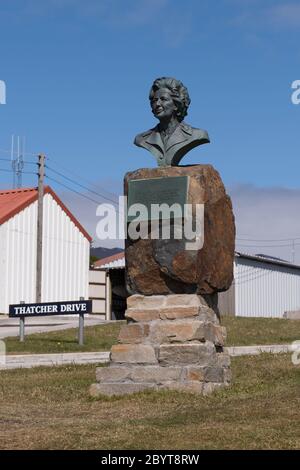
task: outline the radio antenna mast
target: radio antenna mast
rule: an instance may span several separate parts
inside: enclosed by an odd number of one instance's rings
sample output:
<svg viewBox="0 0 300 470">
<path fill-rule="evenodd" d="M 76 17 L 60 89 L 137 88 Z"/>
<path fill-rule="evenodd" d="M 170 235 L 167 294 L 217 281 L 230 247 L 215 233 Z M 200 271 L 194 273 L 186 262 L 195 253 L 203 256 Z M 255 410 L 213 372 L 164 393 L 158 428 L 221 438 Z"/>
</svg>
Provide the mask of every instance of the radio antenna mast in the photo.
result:
<svg viewBox="0 0 300 470">
<path fill-rule="evenodd" d="M 13 174 L 13 188 L 20 188 L 22 185 L 22 171 L 24 167 L 25 140 L 25 137 L 22 138 L 21 143 L 21 147 L 20 144 L 20 138 L 21 137 L 17 136 L 17 148 L 15 153 L 15 146 L 14 135 L 12 135 L 11 154 L 11 158 Z"/>
</svg>

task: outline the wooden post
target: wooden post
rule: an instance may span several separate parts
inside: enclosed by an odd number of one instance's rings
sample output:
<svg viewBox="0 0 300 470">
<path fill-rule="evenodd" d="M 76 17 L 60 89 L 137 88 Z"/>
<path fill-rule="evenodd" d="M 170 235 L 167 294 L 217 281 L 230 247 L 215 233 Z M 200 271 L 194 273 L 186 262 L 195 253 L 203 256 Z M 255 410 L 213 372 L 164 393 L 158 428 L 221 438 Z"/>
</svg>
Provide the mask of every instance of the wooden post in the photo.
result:
<svg viewBox="0 0 300 470">
<path fill-rule="evenodd" d="M 39 155 L 38 170 L 38 204 L 37 227 L 37 252 L 36 275 L 36 303 L 41 303 L 42 293 L 42 256 L 43 234 L 43 206 L 44 186 L 45 164 L 45 155 Z"/>
</svg>

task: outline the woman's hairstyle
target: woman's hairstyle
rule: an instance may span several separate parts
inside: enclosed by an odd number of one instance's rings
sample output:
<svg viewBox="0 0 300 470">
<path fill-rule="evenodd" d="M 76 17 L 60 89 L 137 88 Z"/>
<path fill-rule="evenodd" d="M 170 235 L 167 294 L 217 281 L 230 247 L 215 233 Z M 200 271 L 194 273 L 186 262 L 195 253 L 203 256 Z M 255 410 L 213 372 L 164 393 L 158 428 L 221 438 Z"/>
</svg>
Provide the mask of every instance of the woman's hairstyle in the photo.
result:
<svg viewBox="0 0 300 470">
<path fill-rule="evenodd" d="M 176 105 L 177 109 L 177 117 L 179 122 L 183 121 L 184 117 L 187 115 L 187 111 L 191 101 L 188 92 L 187 88 L 183 85 L 181 81 L 168 77 L 161 77 L 154 81 L 150 91 L 149 98 L 151 102 L 155 92 L 161 88 L 165 88 L 170 90 L 172 99 Z"/>
</svg>

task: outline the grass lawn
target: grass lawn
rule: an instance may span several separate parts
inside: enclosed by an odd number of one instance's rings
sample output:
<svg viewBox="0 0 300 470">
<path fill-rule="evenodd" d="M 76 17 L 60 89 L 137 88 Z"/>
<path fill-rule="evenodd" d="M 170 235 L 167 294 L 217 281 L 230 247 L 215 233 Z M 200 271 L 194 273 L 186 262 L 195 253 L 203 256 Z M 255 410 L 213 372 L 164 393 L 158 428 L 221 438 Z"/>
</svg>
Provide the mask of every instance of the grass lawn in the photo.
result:
<svg viewBox="0 0 300 470">
<path fill-rule="evenodd" d="M 10 337 L 5 339 L 6 349 L 8 354 L 31 354 L 81 352 L 96 351 L 109 351 L 112 345 L 116 343 L 119 332 L 122 322 L 118 322 L 86 327 L 84 329 L 84 346 L 78 345 L 78 328 L 75 328 L 44 333 L 38 333 L 25 336 L 25 342 L 21 343 L 18 337 Z"/>
<path fill-rule="evenodd" d="M 55 353 L 89 351 L 106 351 L 110 350 L 111 346 L 116 343 L 120 328 L 123 322 L 117 322 L 89 327 L 85 327 L 85 342 L 84 346 L 79 346 L 77 340 L 78 328 L 53 332 L 34 334 L 26 336 L 24 343 L 20 343 L 18 337 L 12 337 L 5 339 L 8 354 L 30 354 Z M 255 318 L 237 318 L 225 316 L 222 319 L 222 323 L 227 329 L 227 346 L 250 345 L 277 344 L 289 344 L 293 341 L 300 340 L 300 321 L 277 319 Z"/>
<path fill-rule="evenodd" d="M 227 337 L 226 346 L 233 346 L 261 345 L 272 344 L 289 344 L 294 341 L 300 340 L 300 320 L 294 320 L 262 318 L 248 318 L 238 317 L 222 316 L 222 323 L 227 329 Z"/>
<path fill-rule="evenodd" d="M 148 392 L 123 397 L 92 399 L 88 393 L 89 385 L 95 381 L 95 365 L 24 369 L 1 371 L 0 376 L 0 449 L 238 449 L 300 449 L 300 366 L 293 366 L 290 355 L 265 355 L 234 358 L 232 362 L 233 384 L 230 388 L 218 391 L 209 397 L 205 397 L 172 391 Z"/>
</svg>

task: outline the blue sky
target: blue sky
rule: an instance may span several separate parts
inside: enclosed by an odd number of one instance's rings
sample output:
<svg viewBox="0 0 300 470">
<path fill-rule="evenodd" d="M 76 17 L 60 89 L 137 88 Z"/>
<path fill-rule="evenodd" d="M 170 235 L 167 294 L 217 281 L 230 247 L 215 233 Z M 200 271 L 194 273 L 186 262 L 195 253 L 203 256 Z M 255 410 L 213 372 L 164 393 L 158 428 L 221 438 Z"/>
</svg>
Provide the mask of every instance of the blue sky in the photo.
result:
<svg viewBox="0 0 300 470">
<path fill-rule="evenodd" d="M 124 173 L 140 167 L 152 167 L 156 165 L 150 153 L 133 146 L 132 141 L 136 134 L 156 124 L 149 107 L 148 94 L 153 79 L 159 76 L 176 76 L 188 87 L 192 102 L 186 121 L 195 126 L 207 129 L 211 138 L 211 144 L 194 149 L 182 163 L 211 163 L 219 171 L 239 213 L 243 208 L 235 198 L 243 192 L 249 195 L 250 204 L 253 190 L 260 194 L 263 202 L 267 190 L 276 209 L 276 195 L 281 202 L 281 192 L 290 194 L 292 202 L 300 201 L 300 181 L 299 135 L 300 107 L 291 103 L 291 83 L 300 78 L 300 3 L 295 1 L 265 0 L 156 0 L 0 0 L 0 79 L 5 81 L 7 88 L 7 105 L 0 105 L 0 149 L 10 149 L 11 134 L 25 135 L 27 151 L 41 152 L 75 172 L 101 189 L 120 193 Z M 264 212 L 253 222 L 254 228 L 238 226 L 240 233 L 256 238 L 268 236 L 271 229 L 274 237 L 300 237 L 300 227 L 296 219 L 299 215 L 292 211 L 289 225 L 264 226 Z M 0 171 L 0 187 L 11 186 L 12 175 Z M 24 185 L 35 185 L 35 178 L 24 175 Z M 4 161 L 0 168 L 9 168 Z M 0 158 L 8 155 L 0 151 Z M 71 204 L 76 205 L 66 192 Z"/>
</svg>

